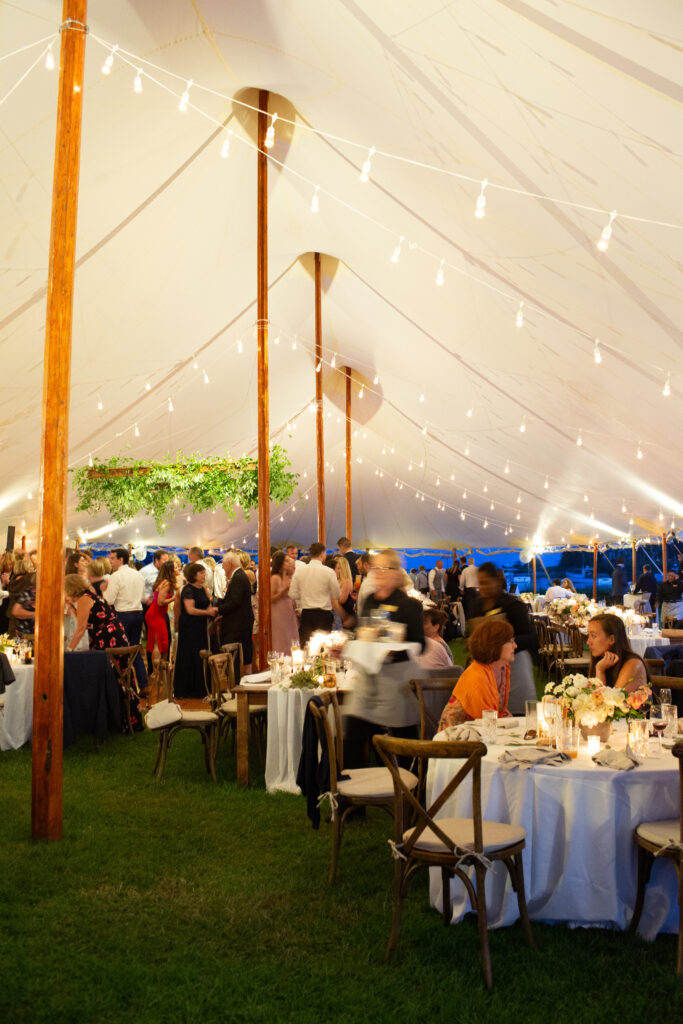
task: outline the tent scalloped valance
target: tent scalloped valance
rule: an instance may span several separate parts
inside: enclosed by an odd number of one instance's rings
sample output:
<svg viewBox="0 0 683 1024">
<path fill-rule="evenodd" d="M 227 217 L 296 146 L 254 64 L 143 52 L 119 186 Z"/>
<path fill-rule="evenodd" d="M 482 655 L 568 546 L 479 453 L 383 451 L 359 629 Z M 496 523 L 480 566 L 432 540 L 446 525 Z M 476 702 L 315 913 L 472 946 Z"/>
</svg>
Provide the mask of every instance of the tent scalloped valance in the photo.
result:
<svg viewBox="0 0 683 1024">
<path fill-rule="evenodd" d="M 162 534 L 167 522 L 183 511 L 190 510 L 197 514 L 220 509 L 232 519 L 236 517 L 236 508 L 240 508 L 248 521 L 252 510 L 258 507 L 258 464 L 252 457 L 234 459 L 218 456 L 207 457 L 197 454 L 183 455 L 180 451 L 173 461 L 132 460 L 123 456 L 116 456 L 106 461 L 95 459 L 93 465 L 73 469 L 73 486 L 78 496 L 77 510 L 94 515 L 105 508 L 115 522 L 126 523 L 138 514 L 151 515 Z M 295 489 L 299 475 L 290 471 L 291 463 L 284 448 L 274 445 L 270 452 L 270 500 L 279 503 L 286 501 Z"/>
</svg>

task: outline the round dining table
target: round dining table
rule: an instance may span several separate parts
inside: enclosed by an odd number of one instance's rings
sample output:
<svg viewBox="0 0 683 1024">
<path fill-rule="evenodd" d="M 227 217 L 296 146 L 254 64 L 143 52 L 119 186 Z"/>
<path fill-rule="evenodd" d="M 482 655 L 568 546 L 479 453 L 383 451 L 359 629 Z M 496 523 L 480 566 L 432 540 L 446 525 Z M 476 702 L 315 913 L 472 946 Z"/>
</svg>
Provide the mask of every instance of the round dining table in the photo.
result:
<svg viewBox="0 0 683 1024">
<path fill-rule="evenodd" d="M 679 763 L 665 747 L 661 756 L 644 758 L 638 767 L 625 771 L 595 765 L 582 744 L 577 758 L 563 764 L 504 769 L 498 760 L 504 750 L 513 750 L 522 742 L 523 720 L 511 729 L 498 728 L 497 739 L 482 760 L 482 818 L 522 826 L 527 833 L 523 861 L 528 909 L 531 919 L 551 923 L 562 922 L 577 926 L 625 929 L 630 924 L 636 895 L 636 850 L 632 832 L 639 822 L 675 818 L 679 813 Z M 664 858 L 655 860 L 638 933 L 650 940 L 659 933 L 678 931 L 677 880 L 674 866 Z M 486 897 L 489 926 L 493 928 L 512 924 L 518 917 L 517 901 L 504 865 L 497 861 L 487 873 Z M 458 760 L 436 759 L 429 762 L 427 778 L 427 801 L 431 805 L 463 762 Z M 438 817 L 470 817 L 472 813 L 471 773 L 440 811 Z M 451 882 L 454 923 L 471 909 L 463 884 L 457 878 Z M 430 903 L 442 910 L 440 870 L 432 868 L 430 872 Z M 612 745 L 624 745 L 625 733 L 613 733 Z"/>
</svg>

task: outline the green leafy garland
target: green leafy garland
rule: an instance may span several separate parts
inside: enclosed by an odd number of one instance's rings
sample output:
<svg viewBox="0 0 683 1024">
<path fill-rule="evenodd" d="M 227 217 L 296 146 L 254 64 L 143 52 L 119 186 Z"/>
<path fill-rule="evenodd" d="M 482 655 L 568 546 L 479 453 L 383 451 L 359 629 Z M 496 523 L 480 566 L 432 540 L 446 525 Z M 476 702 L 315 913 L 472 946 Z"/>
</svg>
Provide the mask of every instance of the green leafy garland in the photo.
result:
<svg viewBox="0 0 683 1024">
<path fill-rule="evenodd" d="M 124 524 L 138 514 L 153 515 L 158 531 L 163 534 L 167 522 L 184 511 L 191 509 L 197 514 L 220 509 L 234 520 L 239 507 L 248 521 L 251 510 L 258 508 L 258 466 L 251 456 L 234 460 L 219 456 L 207 457 L 196 454 L 186 456 L 179 452 L 174 461 L 154 462 L 147 460 L 135 460 L 122 456 L 103 461 L 95 458 L 93 465 L 73 469 L 73 485 L 79 499 L 77 510 L 94 515 L 105 507 L 114 521 Z M 270 450 L 270 499 L 278 503 L 284 502 L 293 494 L 299 476 L 289 470 L 291 463 L 284 449 L 276 445 Z"/>
</svg>

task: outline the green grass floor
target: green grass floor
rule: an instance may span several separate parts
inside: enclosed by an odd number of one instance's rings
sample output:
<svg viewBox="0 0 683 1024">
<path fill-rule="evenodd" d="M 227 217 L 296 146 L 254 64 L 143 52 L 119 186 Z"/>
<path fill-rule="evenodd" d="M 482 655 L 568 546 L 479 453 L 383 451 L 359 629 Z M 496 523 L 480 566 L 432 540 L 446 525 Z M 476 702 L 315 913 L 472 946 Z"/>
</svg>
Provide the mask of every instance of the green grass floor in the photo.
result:
<svg viewBox="0 0 683 1024">
<path fill-rule="evenodd" d="M 87 737 L 64 753 L 64 840 L 34 844 L 30 839 L 30 749 L 0 754 L 0 1022 L 4 1024 L 50 1022 L 309 1022 L 530 1022 L 657 1022 L 681 1020 L 683 986 L 674 981 L 675 937 L 663 936 L 650 945 L 625 933 L 534 925 L 538 951 L 527 950 L 518 925 L 490 933 L 495 989 L 490 995 L 482 984 L 475 919 L 447 928 L 429 905 L 426 872 L 414 879 L 404 909 L 402 937 L 389 965 L 382 963 L 391 917 L 390 819 L 378 810 L 348 824 L 336 885 L 328 886 L 329 826 L 312 831 L 300 796 L 266 794 L 257 759 L 252 765 L 254 788 L 246 792 L 236 786 L 234 752 L 229 744 L 218 753 L 218 785 L 206 777 L 198 737 L 181 733 L 170 751 L 164 783 L 157 785 L 151 778 L 156 736 L 113 737 L 98 750 Z"/>
</svg>

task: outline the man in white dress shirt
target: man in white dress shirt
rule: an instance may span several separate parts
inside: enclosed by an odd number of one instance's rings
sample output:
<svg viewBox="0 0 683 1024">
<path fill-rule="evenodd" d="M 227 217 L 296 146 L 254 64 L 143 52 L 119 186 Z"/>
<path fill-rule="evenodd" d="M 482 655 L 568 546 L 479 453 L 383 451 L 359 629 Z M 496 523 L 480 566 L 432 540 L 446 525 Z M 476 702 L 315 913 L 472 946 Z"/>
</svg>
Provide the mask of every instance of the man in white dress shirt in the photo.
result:
<svg viewBox="0 0 683 1024">
<path fill-rule="evenodd" d="M 153 594 L 153 588 L 159 573 L 160 568 L 168 559 L 168 553 L 160 549 L 154 552 L 153 561 L 140 570 L 140 574 L 143 578 L 145 582 L 145 603 L 149 604 L 152 600 Z"/>
<path fill-rule="evenodd" d="M 561 586 L 561 581 L 559 578 L 553 580 L 553 584 L 547 590 L 545 596 L 548 601 L 558 600 L 564 598 L 571 598 L 574 596 L 571 591 Z"/>
<path fill-rule="evenodd" d="M 461 574 L 460 579 L 460 585 L 463 592 L 463 606 L 466 618 L 471 617 L 472 612 L 472 608 L 478 594 L 479 581 L 478 580 L 478 571 L 474 563 L 474 557 L 468 558 L 467 566 Z"/>
<path fill-rule="evenodd" d="M 204 560 L 204 554 L 203 549 L 197 546 L 189 547 L 188 554 L 188 562 L 193 563 L 197 562 L 203 566 L 206 572 L 205 579 L 205 586 L 211 596 L 214 591 L 213 570 Z"/>
<path fill-rule="evenodd" d="M 145 581 L 142 574 L 129 566 L 129 551 L 124 548 L 113 549 L 108 555 L 113 570 L 104 595 L 108 603 L 113 606 L 125 630 L 130 646 L 139 645 L 143 622 L 142 606 L 145 596 Z M 139 688 L 143 691 L 147 686 L 147 676 L 142 656 L 137 655 L 134 666 Z"/>
<path fill-rule="evenodd" d="M 346 613 L 339 603 L 340 587 L 334 570 L 323 564 L 326 556 L 326 546 L 316 541 L 309 549 L 310 559 L 308 566 L 304 566 L 293 576 L 288 595 L 294 599 L 300 613 L 300 642 L 304 644 L 315 630 L 331 631 L 333 623 L 333 610 L 337 612 L 342 620 L 346 619 Z"/>
</svg>

